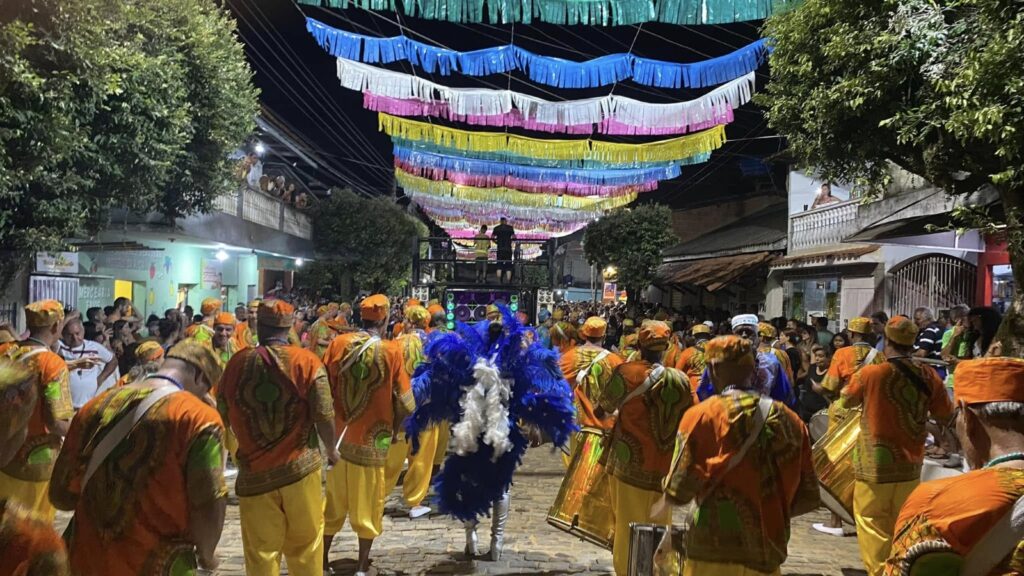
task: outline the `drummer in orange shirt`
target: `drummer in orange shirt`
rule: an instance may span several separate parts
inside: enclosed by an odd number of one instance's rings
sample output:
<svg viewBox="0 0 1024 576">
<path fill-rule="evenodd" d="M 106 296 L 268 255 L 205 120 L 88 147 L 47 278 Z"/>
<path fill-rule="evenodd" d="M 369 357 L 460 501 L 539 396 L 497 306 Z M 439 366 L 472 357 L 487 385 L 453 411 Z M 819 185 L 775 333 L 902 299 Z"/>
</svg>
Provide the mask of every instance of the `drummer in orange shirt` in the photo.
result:
<svg viewBox="0 0 1024 576">
<path fill-rule="evenodd" d="M 608 414 L 618 413 L 613 429 L 607 468 L 615 524 L 613 559 L 616 575 L 627 575 L 630 537 L 630 523 L 654 523 L 668 526 L 671 522 L 671 510 L 665 509 L 661 514 L 651 515 L 652 505 L 660 499 L 662 482 L 669 471 L 679 422 L 686 410 L 694 406 L 688 378 L 680 371 L 660 365 L 671 335 L 671 329 L 662 321 L 646 321 L 638 333 L 639 359 L 626 362 L 616 368 L 612 377 L 601 393 L 598 402 L 600 409 L 594 413 L 600 420 Z"/>
<path fill-rule="evenodd" d="M 704 324 L 696 324 L 690 329 L 695 341 L 694 345 L 687 348 L 680 354 L 674 367 L 684 372 L 688 377 L 695 404 L 700 402 L 695 392 L 700 384 L 700 380 L 706 366 L 705 359 L 705 345 L 712 336 L 710 327 Z"/>
<path fill-rule="evenodd" d="M 585 340 L 584 345 L 572 347 L 560 357 L 560 367 L 573 392 L 578 424 L 581 429 L 589 429 L 604 432 L 611 429 L 614 420 L 610 417 L 598 418 L 595 413 L 595 407 L 601 392 L 611 378 L 614 371 L 623 361 L 619 356 L 608 351 L 602 345 L 607 331 L 607 322 L 599 317 L 589 317 L 579 331 Z M 568 466 L 578 438 L 574 436 L 570 443 L 569 453 L 563 456 L 563 462 Z M 555 327 L 551 333 L 554 338 Z"/>
</svg>

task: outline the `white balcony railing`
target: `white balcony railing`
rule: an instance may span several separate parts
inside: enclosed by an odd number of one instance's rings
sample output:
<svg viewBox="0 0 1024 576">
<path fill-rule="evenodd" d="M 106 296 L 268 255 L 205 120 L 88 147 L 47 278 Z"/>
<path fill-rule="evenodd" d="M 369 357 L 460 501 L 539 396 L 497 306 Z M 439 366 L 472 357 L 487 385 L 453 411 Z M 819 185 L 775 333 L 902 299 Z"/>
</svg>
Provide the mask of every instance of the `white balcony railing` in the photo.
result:
<svg viewBox="0 0 1024 576">
<path fill-rule="evenodd" d="M 840 244 L 857 230 L 858 201 L 854 200 L 829 205 L 789 216 L 789 239 L 788 248 L 790 253 L 808 251 Z"/>
<path fill-rule="evenodd" d="M 288 234 L 306 239 L 312 239 L 312 225 L 309 217 L 291 206 L 271 196 L 244 187 L 237 191 L 217 198 L 214 202 L 215 210 Z"/>
</svg>

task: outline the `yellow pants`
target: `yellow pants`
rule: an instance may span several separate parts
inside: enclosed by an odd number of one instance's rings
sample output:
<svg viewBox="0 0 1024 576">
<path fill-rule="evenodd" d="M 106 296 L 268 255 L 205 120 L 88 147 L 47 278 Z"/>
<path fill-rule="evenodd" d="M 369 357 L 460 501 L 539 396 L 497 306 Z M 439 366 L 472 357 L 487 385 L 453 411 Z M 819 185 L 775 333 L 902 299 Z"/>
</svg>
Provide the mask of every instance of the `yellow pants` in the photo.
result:
<svg viewBox="0 0 1024 576">
<path fill-rule="evenodd" d="M 239 506 L 243 548 L 247 576 L 276 576 L 280 574 L 280 558 L 283 552 L 287 562 L 289 573 L 299 576 L 323 576 L 323 562 L 324 504 L 320 482 L 320 475 L 318 470 L 292 484 L 255 496 L 239 497 Z"/>
<path fill-rule="evenodd" d="M 628 568 L 630 537 L 630 523 L 656 524 L 669 526 L 672 520 L 671 507 L 667 507 L 665 512 L 662 516 L 655 518 L 650 517 L 650 509 L 663 495 L 659 492 L 641 489 L 621 481 L 613 476 L 609 476 L 609 484 L 612 508 L 615 518 L 615 531 L 613 545 L 613 561 L 615 572 L 618 576 L 626 576 Z"/>
<path fill-rule="evenodd" d="M 390 446 L 385 467 L 385 484 L 388 494 L 396 485 L 407 457 L 410 463 L 403 484 L 403 496 L 406 506 L 413 507 L 420 505 L 428 493 L 430 484 L 434 458 L 440 433 L 440 428 L 432 427 L 420 434 L 420 448 L 416 455 L 410 454 L 411 446 L 405 439 L 404 435 L 400 435 Z"/>
<path fill-rule="evenodd" d="M 50 480 L 40 481 L 28 481 L 17 479 L 0 472 L 0 498 L 13 500 L 32 510 L 50 524 L 54 521 L 56 511 L 49 499 L 48 490 Z"/>
<path fill-rule="evenodd" d="M 384 466 L 367 467 L 355 464 L 342 459 L 326 475 L 326 493 L 325 534 L 332 536 L 340 532 L 347 517 L 353 530 L 359 539 L 373 539 L 381 534 L 385 498 L 387 491 Z"/>
<path fill-rule="evenodd" d="M 903 505 L 910 494 L 919 484 L 919 480 L 893 483 L 873 483 L 859 481 L 855 482 L 853 505 L 861 558 L 869 576 L 881 576 L 887 559 L 891 550 L 891 544 L 898 516 Z"/>
<path fill-rule="evenodd" d="M 450 437 L 450 427 L 447 421 L 445 421 L 438 425 L 439 434 L 433 460 L 433 466 L 442 466 L 447 453 Z"/>
<path fill-rule="evenodd" d="M 695 560 L 689 560 L 685 563 L 682 576 L 780 576 L 782 572 L 778 568 L 774 571 L 769 573 L 754 570 L 738 564 L 710 562 Z"/>
</svg>

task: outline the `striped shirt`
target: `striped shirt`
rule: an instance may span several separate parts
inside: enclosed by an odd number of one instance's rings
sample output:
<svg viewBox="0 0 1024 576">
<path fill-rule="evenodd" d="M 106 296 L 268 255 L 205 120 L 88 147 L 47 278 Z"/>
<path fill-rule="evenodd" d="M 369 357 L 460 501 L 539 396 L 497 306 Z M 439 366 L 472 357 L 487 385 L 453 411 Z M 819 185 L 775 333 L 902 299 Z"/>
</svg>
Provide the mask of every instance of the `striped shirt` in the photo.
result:
<svg viewBox="0 0 1024 576">
<path fill-rule="evenodd" d="M 942 339 L 942 329 L 938 324 L 933 322 L 920 332 L 914 346 L 914 350 L 926 350 L 928 353 L 927 358 L 938 360 L 941 359 Z"/>
</svg>

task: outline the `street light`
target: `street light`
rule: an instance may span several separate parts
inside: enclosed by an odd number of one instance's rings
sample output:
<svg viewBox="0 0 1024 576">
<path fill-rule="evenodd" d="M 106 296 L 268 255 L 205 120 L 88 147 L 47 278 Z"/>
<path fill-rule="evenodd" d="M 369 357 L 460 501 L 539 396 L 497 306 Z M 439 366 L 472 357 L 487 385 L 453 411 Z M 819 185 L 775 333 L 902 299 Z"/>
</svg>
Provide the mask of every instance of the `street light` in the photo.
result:
<svg viewBox="0 0 1024 576">
<path fill-rule="evenodd" d="M 216 252 L 215 256 L 217 260 L 222 262 L 228 259 L 229 257 L 228 253 L 225 250 L 221 249 Z"/>
<path fill-rule="evenodd" d="M 603 274 L 606 276 L 612 276 L 616 275 L 617 271 L 616 267 L 610 265 L 604 270 Z"/>
<path fill-rule="evenodd" d="M 255 150 L 256 154 L 261 155 L 266 151 L 266 146 L 261 142 L 257 142 L 254 147 L 254 152 Z"/>
<path fill-rule="evenodd" d="M 303 266 L 304 262 L 304 259 L 302 258 L 296 258 L 295 262 L 295 266 L 298 267 L 299 267 Z"/>
</svg>

